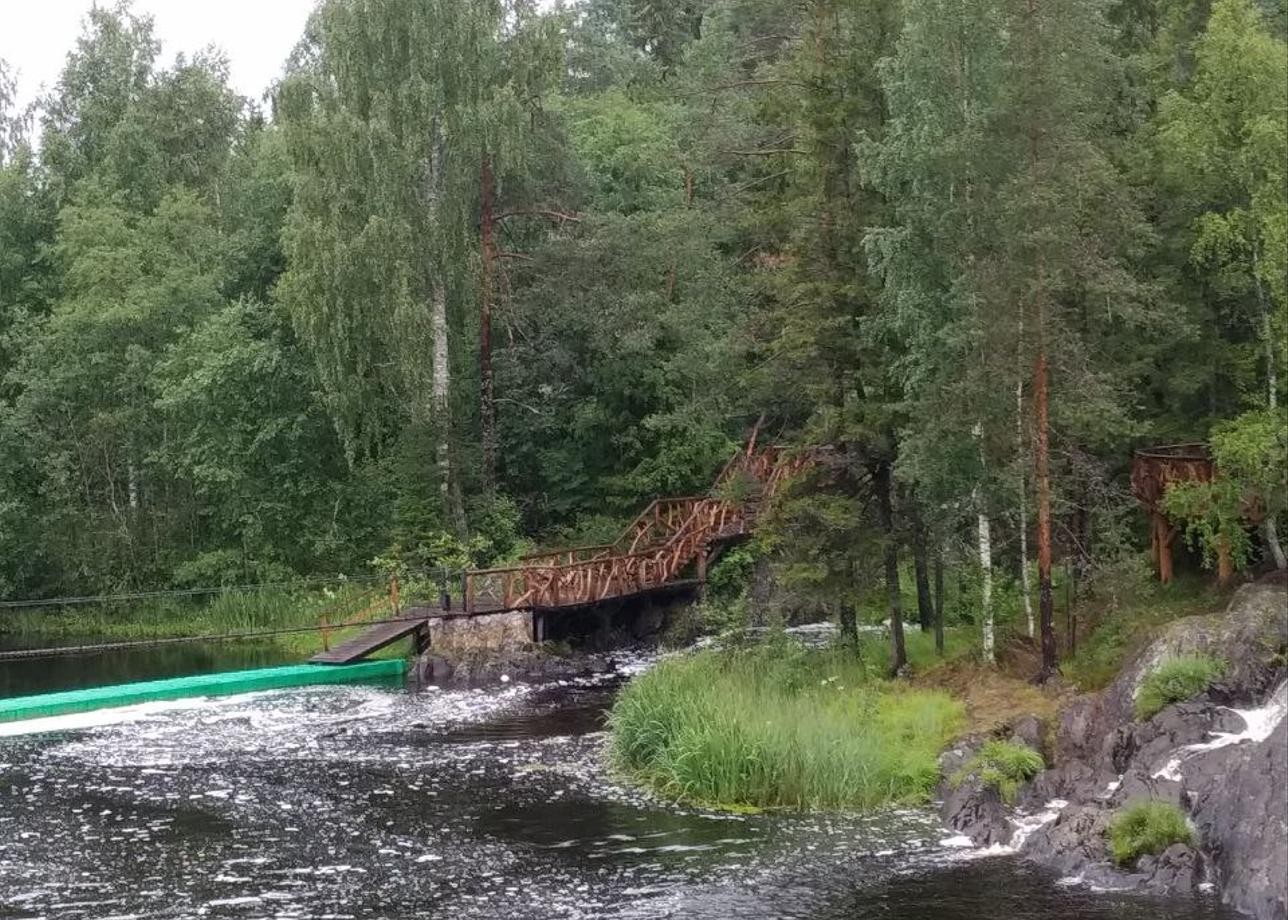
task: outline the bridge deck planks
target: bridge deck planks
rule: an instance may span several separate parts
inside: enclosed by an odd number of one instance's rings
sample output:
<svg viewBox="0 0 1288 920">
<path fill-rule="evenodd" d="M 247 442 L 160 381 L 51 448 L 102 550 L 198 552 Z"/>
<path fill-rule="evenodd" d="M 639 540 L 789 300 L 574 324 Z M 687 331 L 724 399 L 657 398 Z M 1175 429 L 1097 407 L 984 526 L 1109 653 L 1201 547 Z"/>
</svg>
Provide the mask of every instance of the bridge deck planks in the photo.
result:
<svg viewBox="0 0 1288 920">
<path fill-rule="evenodd" d="M 309 659 L 309 663 L 336 665 L 356 662 L 393 643 L 414 634 L 417 630 L 429 626 L 432 620 L 469 618 L 507 610 L 501 605 L 489 604 L 478 609 L 467 611 L 456 609 L 447 611 L 435 606 L 417 606 L 406 608 L 404 617 L 387 622 L 374 624 L 357 635 L 337 645 L 328 651 L 319 652 Z"/>
<path fill-rule="evenodd" d="M 418 630 L 428 626 L 429 620 L 423 616 L 378 624 L 326 651 L 320 652 L 309 659 L 310 663 L 334 665 L 349 664 L 360 660 L 389 645 L 414 633 Z"/>
</svg>

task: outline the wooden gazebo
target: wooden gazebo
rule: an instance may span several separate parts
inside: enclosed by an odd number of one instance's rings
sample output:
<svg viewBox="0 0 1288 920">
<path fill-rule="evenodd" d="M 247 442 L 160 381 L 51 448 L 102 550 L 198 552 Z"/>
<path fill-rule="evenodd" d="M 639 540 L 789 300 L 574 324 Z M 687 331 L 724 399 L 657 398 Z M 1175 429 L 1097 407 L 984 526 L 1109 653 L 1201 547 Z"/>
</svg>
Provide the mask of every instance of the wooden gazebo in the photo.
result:
<svg viewBox="0 0 1288 920">
<path fill-rule="evenodd" d="M 1151 515 L 1151 552 L 1160 581 L 1167 584 L 1173 578 L 1172 544 L 1179 530 L 1177 526 L 1170 523 L 1161 507 L 1162 498 L 1171 483 L 1193 481 L 1210 482 L 1214 475 L 1214 466 L 1208 446 L 1202 442 L 1154 446 L 1139 450 L 1134 453 L 1131 480 L 1132 492 Z M 1218 578 L 1223 585 L 1233 576 L 1233 566 L 1228 546 L 1218 546 Z"/>
</svg>

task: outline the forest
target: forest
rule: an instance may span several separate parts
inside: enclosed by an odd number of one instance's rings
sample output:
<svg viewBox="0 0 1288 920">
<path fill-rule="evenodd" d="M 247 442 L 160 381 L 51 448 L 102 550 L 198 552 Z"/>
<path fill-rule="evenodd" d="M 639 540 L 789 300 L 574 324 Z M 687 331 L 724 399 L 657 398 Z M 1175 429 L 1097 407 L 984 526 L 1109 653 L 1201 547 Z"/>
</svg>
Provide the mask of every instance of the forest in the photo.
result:
<svg viewBox="0 0 1288 920">
<path fill-rule="evenodd" d="M 592 0 L 550 5 L 521 0 L 321 0 L 275 86 L 260 100 L 237 96 L 219 49 L 161 49 L 149 19 L 125 3 L 93 10 L 52 91 L 23 110 L 0 62 L 0 598 L 20 599 L 360 575 L 388 565 L 457 568 L 503 561 L 536 546 L 602 540 L 654 496 L 699 494 L 747 436 L 829 451 L 823 472 L 799 483 L 757 540 L 725 561 L 754 618 L 763 583 L 852 623 L 861 597 L 887 591 L 894 616 L 911 577 L 926 626 L 931 582 L 947 569 L 978 588 L 974 609 L 987 620 L 993 592 L 1014 591 L 1054 666 L 1052 578 L 1067 570 L 1084 579 L 1143 556 L 1150 537 L 1128 484 L 1133 449 L 1152 444 L 1210 442 L 1221 478 L 1167 496 L 1201 557 L 1224 545 L 1241 567 L 1284 565 L 1279 536 L 1288 524 L 1288 425 L 1281 407 L 1288 348 L 1288 9 L 1283 0 Z"/>
</svg>

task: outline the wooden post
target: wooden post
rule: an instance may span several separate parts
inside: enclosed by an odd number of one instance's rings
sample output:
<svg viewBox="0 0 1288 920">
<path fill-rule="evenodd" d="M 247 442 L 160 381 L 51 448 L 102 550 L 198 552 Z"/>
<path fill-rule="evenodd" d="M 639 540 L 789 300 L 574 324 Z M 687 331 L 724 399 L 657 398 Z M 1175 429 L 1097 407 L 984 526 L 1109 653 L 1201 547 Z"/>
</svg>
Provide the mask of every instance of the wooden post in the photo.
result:
<svg viewBox="0 0 1288 920">
<path fill-rule="evenodd" d="M 397 573 L 395 572 L 391 574 L 390 587 L 390 591 L 391 607 L 395 618 L 400 614 L 399 591 L 399 585 Z"/>
<path fill-rule="evenodd" d="M 1172 535 L 1168 527 L 1166 518 L 1160 513 L 1156 512 L 1154 516 L 1156 538 L 1158 547 L 1157 554 L 1159 581 L 1164 584 L 1170 584 L 1173 578 L 1173 563 L 1171 549 Z"/>
<path fill-rule="evenodd" d="M 1161 545 L 1160 536 L 1160 531 L 1158 523 L 1159 513 L 1153 510 L 1150 515 L 1151 543 L 1151 562 L 1157 574 L 1161 572 L 1160 565 L 1160 549 Z"/>
<path fill-rule="evenodd" d="M 418 657 L 428 651 L 431 645 L 431 636 L 429 623 L 427 622 L 416 630 L 413 635 L 414 651 Z"/>
<path fill-rule="evenodd" d="M 1218 540 L 1218 583 L 1220 587 L 1228 587 L 1233 578 L 1234 570 L 1229 540 L 1223 537 Z"/>
<path fill-rule="evenodd" d="M 472 576 L 470 572 L 466 571 L 463 575 L 462 608 L 465 612 L 472 612 L 474 608 L 473 594 L 472 589 Z"/>
</svg>

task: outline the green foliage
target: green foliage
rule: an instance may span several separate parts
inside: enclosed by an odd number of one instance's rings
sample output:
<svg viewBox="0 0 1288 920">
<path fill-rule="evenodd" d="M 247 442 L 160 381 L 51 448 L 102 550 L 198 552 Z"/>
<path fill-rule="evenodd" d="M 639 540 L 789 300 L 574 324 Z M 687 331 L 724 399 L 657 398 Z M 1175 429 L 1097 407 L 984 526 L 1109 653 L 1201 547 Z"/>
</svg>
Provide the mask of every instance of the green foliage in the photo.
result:
<svg viewBox="0 0 1288 920">
<path fill-rule="evenodd" d="M 1132 866 L 1141 855 L 1160 855 L 1169 847 L 1178 842 L 1197 847 L 1197 836 L 1189 826 L 1184 813 L 1175 805 L 1159 801 L 1142 801 L 1125 806 L 1115 814 L 1108 828 L 1111 852 L 1116 863 L 1122 867 Z"/>
<path fill-rule="evenodd" d="M 3 625 L 3 633 L 54 645 L 91 636 L 106 641 L 129 641 L 172 637 L 317 626 L 324 616 L 334 624 L 356 614 L 386 592 L 383 583 L 357 584 L 338 582 L 323 587 L 302 582 L 294 585 L 249 590 L 231 587 L 210 597 L 153 599 L 148 601 L 58 608 L 27 608 L 7 613 Z M 301 658 L 321 649 L 321 634 L 311 630 L 266 639 Z M 218 560 L 208 559 L 209 568 L 191 571 L 202 586 L 212 585 L 217 574 Z M 346 633 L 333 630 L 332 641 L 342 641 Z"/>
<path fill-rule="evenodd" d="M 1206 563 L 1212 566 L 1222 542 L 1227 545 L 1236 566 L 1244 566 L 1250 559 L 1251 545 L 1245 523 L 1249 506 L 1259 509 L 1260 514 L 1274 520 L 1282 516 L 1288 501 L 1288 468 L 1282 461 L 1288 454 L 1288 419 L 1280 412 L 1260 410 L 1246 413 L 1214 429 L 1210 438 L 1217 477 L 1211 482 L 1183 482 L 1170 485 L 1163 499 L 1163 508 L 1172 519 L 1185 522 L 1187 539 L 1202 549 Z"/>
<path fill-rule="evenodd" d="M 669 659 L 625 687 L 611 714 L 611 756 L 618 767 L 668 797 L 720 806 L 871 809 L 885 804 L 923 802 L 938 779 L 937 755 L 961 723 L 962 707 L 942 693 L 894 688 L 876 681 L 864 663 L 845 650 L 810 651 L 793 642 L 781 641 L 723 652 L 702 652 Z"/>
<path fill-rule="evenodd" d="M 994 789 L 1005 803 L 1015 802 L 1021 784 L 1031 779 L 1044 769 L 1045 763 L 1040 753 L 1021 743 L 1001 740 L 991 740 L 983 745 L 977 754 L 966 763 L 950 780 L 955 785 L 960 785 L 969 775 L 976 774 L 984 785 Z"/>
<path fill-rule="evenodd" d="M 972 533 L 978 511 L 994 525 L 994 603 L 1002 635 L 1018 623 L 1018 499 L 1031 490 L 1030 369 L 1040 339 L 1052 363 L 1052 511 L 1060 541 L 1097 573 L 1141 537 L 1125 483 L 1131 444 L 1210 437 L 1221 478 L 1172 490 L 1167 506 L 1209 556 L 1225 540 L 1242 563 L 1258 556 L 1247 522 L 1288 525 L 1281 404 L 1288 365 L 1285 18 L 1253 0 L 1116 5 L 1084 0 L 1030 7 L 1005 0 L 709 0 L 681 3 L 592 0 L 543 12 L 520 0 L 325 0 L 315 12 L 274 96 L 272 123 L 234 91 L 219 53 L 163 54 L 148 16 L 100 4 L 33 117 L 14 112 L 12 83 L 0 72 L 0 594 L 32 596 L 366 570 L 374 557 L 408 572 L 513 559 L 531 542 L 601 542 L 656 495 L 700 493 L 762 412 L 761 439 L 836 448 L 762 516 L 759 537 L 784 613 L 842 613 L 872 624 L 890 615 L 881 562 L 925 532 L 948 566 L 946 613 L 950 627 L 978 621 L 981 580 Z M 1070 665 L 1079 680 L 1096 684 L 1143 636 L 1125 612 L 1159 623 L 1189 602 L 1150 593 L 1120 608 Z M 492 165 L 495 244 L 489 280 L 499 471 L 482 474 L 482 162 Z M 702 629 L 735 628 L 748 616 L 747 559 L 736 549 L 712 570 Z M 894 464 L 893 519 L 873 501 L 874 473 Z M 904 611 L 916 607 L 907 564 L 893 566 Z M 908 653 L 930 665 L 927 636 L 912 633 Z M 734 482 L 724 497 L 755 502 L 755 490 Z M 874 662 L 889 654 L 864 640 L 856 649 Z M 969 650 L 968 630 L 949 629 L 950 644 Z"/>
<path fill-rule="evenodd" d="M 1160 662 L 1142 680 L 1135 699 L 1135 710 L 1137 718 L 1143 721 L 1151 718 L 1169 704 L 1190 699 L 1202 692 L 1226 670 L 1224 664 L 1206 655 L 1195 654 L 1168 658 Z"/>
<path fill-rule="evenodd" d="M 1093 627 L 1088 635 L 1080 639 L 1076 654 L 1063 662 L 1062 673 L 1083 692 L 1101 690 L 1113 680 L 1132 657 L 1143 649 L 1162 627 L 1180 618 L 1214 612 L 1227 603 L 1224 595 L 1207 581 L 1196 576 L 1180 576 L 1169 585 L 1160 585 L 1141 557 L 1138 568 L 1108 573 L 1091 583 L 1079 615 Z"/>
</svg>

